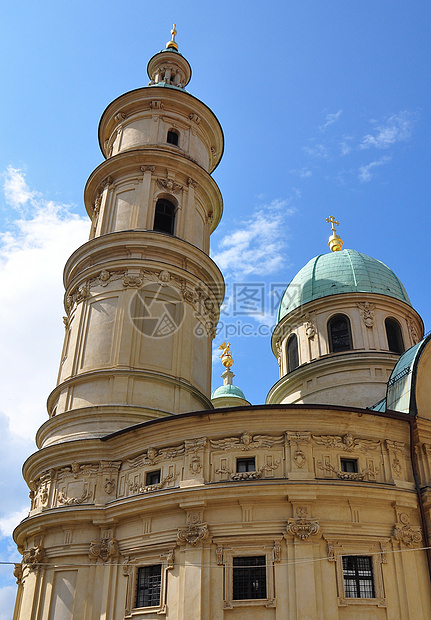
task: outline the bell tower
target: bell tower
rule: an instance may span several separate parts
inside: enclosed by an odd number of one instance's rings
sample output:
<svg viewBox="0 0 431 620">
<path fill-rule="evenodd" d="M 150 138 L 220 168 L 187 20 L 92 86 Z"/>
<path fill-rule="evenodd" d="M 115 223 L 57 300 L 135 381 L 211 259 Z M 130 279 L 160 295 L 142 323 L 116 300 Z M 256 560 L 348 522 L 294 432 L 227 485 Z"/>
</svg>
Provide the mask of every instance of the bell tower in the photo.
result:
<svg viewBox="0 0 431 620">
<path fill-rule="evenodd" d="M 185 90 L 191 76 L 190 65 L 177 49 L 175 25 L 165 50 L 152 57 L 148 64 L 149 85 L 119 96 L 103 112 L 99 127 L 99 143 L 105 159 L 90 175 L 84 191 L 85 206 L 92 222 L 89 240 L 68 259 L 64 273 L 66 315 L 64 319 L 66 331 L 57 385 L 48 399 L 49 420 L 38 430 L 38 447 L 74 439 L 98 437 L 147 420 L 173 414 L 210 408 L 211 346 L 224 293 L 223 276 L 209 256 L 209 240 L 222 215 L 222 196 L 211 174 L 221 159 L 223 148 L 223 133 L 217 118 L 208 107 Z"/>
</svg>

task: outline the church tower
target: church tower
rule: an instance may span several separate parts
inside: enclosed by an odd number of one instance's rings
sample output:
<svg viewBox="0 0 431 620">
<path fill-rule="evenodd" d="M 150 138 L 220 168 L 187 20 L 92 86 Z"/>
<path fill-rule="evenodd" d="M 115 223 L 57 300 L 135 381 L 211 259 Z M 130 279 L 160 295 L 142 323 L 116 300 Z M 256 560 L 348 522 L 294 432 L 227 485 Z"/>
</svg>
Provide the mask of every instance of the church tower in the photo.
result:
<svg viewBox="0 0 431 620">
<path fill-rule="evenodd" d="M 224 292 L 222 275 L 209 256 L 209 237 L 222 216 L 222 197 L 211 175 L 223 152 L 223 133 L 210 109 L 185 90 L 191 75 L 190 66 L 177 49 L 175 26 L 166 48 L 148 61 L 149 85 L 119 96 L 103 113 L 98 135 L 105 160 L 90 176 L 85 189 L 85 205 L 92 221 L 90 239 L 71 256 L 65 267 L 66 332 L 58 383 L 48 399 L 49 418 L 37 432 L 38 449 L 23 465 L 23 475 L 30 489 L 30 513 L 13 531 L 23 561 L 14 566 L 18 589 L 13 620 L 270 620 L 425 619 L 431 618 L 431 413 L 431 336 L 422 339 L 423 325 L 395 274 L 382 263 L 353 250 L 344 250 L 335 232 L 330 241 L 335 252 L 312 259 L 295 277 L 283 297 L 272 342 L 281 367 L 281 378 L 270 391 L 267 405 L 251 405 L 233 381 L 230 343 L 222 343 L 223 382 L 210 397 L 211 344 Z"/>
<path fill-rule="evenodd" d="M 209 239 L 222 215 L 222 196 L 211 175 L 223 153 L 223 133 L 215 116 L 209 108 L 185 90 L 191 76 L 191 66 L 178 50 L 175 27 L 166 49 L 152 57 L 148 64 L 149 86 L 131 91 L 114 100 L 103 113 L 99 127 L 99 141 L 105 160 L 89 177 L 84 193 L 85 205 L 92 222 L 90 240 L 73 254 L 67 262 L 64 273 L 66 317 L 66 333 L 57 386 L 48 398 L 49 421 L 38 432 L 39 447 L 79 438 L 100 436 L 146 420 L 177 413 L 210 408 L 211 346 L 224 293 L 223 276 L 209 256 Z"/>
</svg>

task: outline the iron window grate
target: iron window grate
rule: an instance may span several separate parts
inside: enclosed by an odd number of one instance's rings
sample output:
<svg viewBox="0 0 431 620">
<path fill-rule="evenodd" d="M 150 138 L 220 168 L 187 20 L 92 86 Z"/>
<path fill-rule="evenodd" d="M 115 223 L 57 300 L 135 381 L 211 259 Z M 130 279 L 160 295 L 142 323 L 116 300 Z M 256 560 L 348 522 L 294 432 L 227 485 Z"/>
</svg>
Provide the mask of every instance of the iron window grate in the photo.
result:
<svg viewBox="0 0 431 620">
<path fill-rule="evenodd" d="M 343 556 L 343 571 L 345 595 L 346 598 L 375 598 L 375 592 L 372 565 L 372 558 L 368 556 Z"/>
<path fill-rule="evenodd" d="M 258 599 L 267 599 L 266 570 L 266 556 L 247 556 L 245 557 L 233 557 L 233 600 Z"/>
<path fill-rule="evenodd" d="M 141 567 L 138 570 L 137 588 L 136 599 L 136 607 L 148 607 L 160 605 L 161 581 L 161 565 L 153 565 L 149 566 Z"/>
</svg>

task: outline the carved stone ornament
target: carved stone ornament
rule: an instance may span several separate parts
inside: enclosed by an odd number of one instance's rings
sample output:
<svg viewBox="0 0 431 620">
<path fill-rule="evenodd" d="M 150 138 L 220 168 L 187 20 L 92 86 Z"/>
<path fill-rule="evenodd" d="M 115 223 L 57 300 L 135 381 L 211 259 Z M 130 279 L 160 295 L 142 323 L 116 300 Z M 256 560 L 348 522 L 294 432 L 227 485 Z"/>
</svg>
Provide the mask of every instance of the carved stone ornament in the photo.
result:
<svg viewBox="0 0 431 620">
<path fill-rule="evenodd" d="M 421 542 L 422 538 L 421 528 L 418 526 L 412 526 L 410 523 L 410 516 L 406 513 L 400 513 L 398 516 L 398 523 L 395 524 L 393 531 L 393 537 L 405 546 L 410 547 Z"/>
<path fill-rule="evenodd" d="M 411 316 L 407 316 L 406 318 L 407 324 L 413 343 L 416 344 L 418 343 L 420 339 L 416 324 Z"/>
<path fill-rule="evenodd" d="M 22 564 L 20 563 L 14 563 L 13 575 L 16 579 L 16 584 L 21 585 L 23 581 L 23 571 Z"/>
<path fill-rule="evenodd" d="M 91 494 L 88 489 L 85 489 L 82 494 L 79 498 L 72 497 L 68 497 L 63 491 L 60 491 L 58 495 L 58 503 L 67 506 L 75 505 L 79 505 L 85 502 L 91 498 Z"/>
<path fill-rule="evenodd" d="M 45 553 L 43 547 L 38 545 L 27 550 L 23 554 L 23 563 L 27 565 L 29 568 L 31 570 L 37 567 L 38 564 L 43 560 Z"/>
<path fill-rule="evenodd" d="M 198 183 L 191 178 L 189 177 L 187 180 L 187 182 L 188 186 L 194 188 L 192 189 L 196 189 L 198 187 Z"/>
<path fill-rule="evenodd" d="M 120 112 L 115 115 L 114 119 L 116 122 L 120 122 L 126 118 L 126 114 L 122 112 Z"/>
<path fill-rule="evenodd" d="M 284 444 L 284 436 L 282 435 L 277 436 L 263 435 L 253 435 L 245 430 L 240 437 L 230 437 L 217 440 L 210 440 L 211 446 L 213 449 L 217 449 L 225 451 L 231 450 L 233 449 L 245 451 L 271 447 Z"/>
<path fill-rule="evenodd" d="M 176 193 L 180 192 L 183 188 L 183 186 L 182 185 L 175 182 L 171 179 L 166 179 L 158 178 L 157 180 L 157 184 L 160 189 L 164 189 L 170 192 Z"/>
<path fill-rule="evenodd" d="M 315 326 L 310 315 L 306 314 L 303 318 L 305 331 L 308 339 L 313 340 L 315 336 L 317 331 Z"/>
<path fill-rule="evenodd" d="M 195 113 L 190 113 L 189 115 L 189 119 L 197 124 L 200 124 L 201 121 L 199 116 Z"/>
<path fill-rule="evenodd" d="M 176 457 L 184 455 L 185 449 L 185 444 L 181 444 L 178 446 L 168 447 L 157 449 L 153 447 L 149 447 L 146 452 L 133 459 L 128 460 L 127 463 L 132 468 L 140 467 L 146 465 L 152 465 L 156 464 L 162 460 L 170 460 Z"/>
<path fill-rule="evenodd" d="M 155 166 L 148 165 L 144 165 L 140 167 L 140 170 L 145 173 L 146 172 L 153 172 L 155 170 Z"/>
<path fill-rule="evenodd" d="M 298 449 L 299 450 L 296 450 L 293 456 L 293 460 L 298 468 L 301 469 L 305 466 L 306 461 L 306 457 L 303 451 Z"/>
<path fill-rule="evenodd" d="M 367 328 L 372 328 L 374 324 L 374 314 L 375 304 L 368 302 L 364 302 L 362 303 L 358 303 L 357 306 L 358 307 L 364 323 Z"/>
<path fill-rule="evenodd" d="M 115 557 L 119 554 L 118 541 L 114 538 L 110 538 L 108 539 L 104 539 L 99 542 L 97 541 L 93 541 L 90 543 L 89 556 L 90 559 L 100 559 L 105 562 Z"/>
<path fill-rule="evenodd" d="M 132 493 L 138 494 L 142 494 L 163 489 L 169 482 L 173 481 L 177 478 L 179 474 L 170 474 L 165 477 L 158 483 L 150 485 L 144 485 L 137 483 L 130 483 L 129 488 Z"/>
<path fill-rule="evenodd" d="M 317 445 L 322 445 L 328 448 L 335 448 L 350 452 L 357 450 L 364 452 L 372 451 L 377 449 L 381 445 L 381 441 L 376 441 L 359 438 L 353 438 L 352 433 L 347 433 L 343 436 L 327 435 L 312 435 L 313 440 L 315 441 Z"/>
<path fill-rule="evenodd" d="M 365 481 L 365 477 L 368 475 L 375 477 L 379 473 L 379 469 L 371 465 L 367 468 L 360 472 L 346 472 L 336 468 L 329 463 L 323 463 L 322 461 L 318 461 L 317 464 L 318 468 L 324 471 L 330 472 L 334 473 L 337 477 L 342 480 L 357 481 Z"/>
<path fill-rule="evenodd" d="M 280 562 L 281 560 L 281 544 L 278 542 L 274 542 L 272 554 L 272 561 L 275 562 Z"/>
<path fill-rule="evenodd" d="M 138 276 L 129 275 L 125 275 L 123 278 L 123 286 L 126 288 L 139 288 L 143 283 L 143 278 Z"/>
<path fill-rule="evenodd" d="M 187 543 L 193 546 L 197 545 L 201 541 L 207 538 L 209 534 L 208 526 L 207 523 L 191 523 L 185 528 L 179 528 L 178 530 L 177 539 L 180 544 L 184 544 Z"/>
<path fill-rule="evenodd" d="M 216 562 L 218 566 L 223 565 L 223 547 L 221 546 L 217 546 L 216 549 L 215 554 L 216 552 Z"/>
<path fill-rule="evenodd" d="M 320 526 L 317 520 L 312 520 L 305 518 L 298 518 L 294 519 L 288 519 L 288 522 L 286 530 L 287 534 L 293 535 L 303 541 L 307 539 L 311 536 L 314 536 L 318 534 L 320 530 Z"/>
</svg>

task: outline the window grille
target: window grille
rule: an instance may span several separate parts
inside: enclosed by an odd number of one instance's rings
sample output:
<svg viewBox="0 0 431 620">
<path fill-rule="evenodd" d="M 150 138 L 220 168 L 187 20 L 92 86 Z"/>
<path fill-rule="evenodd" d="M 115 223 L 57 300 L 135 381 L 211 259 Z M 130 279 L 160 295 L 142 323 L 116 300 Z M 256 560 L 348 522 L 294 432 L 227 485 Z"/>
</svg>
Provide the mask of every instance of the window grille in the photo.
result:
<svg viewBox="0 0 431 620">
<path fill-rule="evenodd" d="M 343 556 L 343 571 L 345 598 L 375 598 L 375 593 L 374 580 L 372 566 L 372 558 L 369 556 Z"/>
<path fill-rule="evenodd" d="M 233 600 L 256 599 L 267 599 L 266 569 L 266 556 L 246 556 L 244 557 L 233 557 Z"/>
<path fill-rule="evenodd" d="M 161 581 L 161 574 L 162 564 L 140 567 L 138 571 L 136 597 L 136 607 L 151 607 L 160 605 Z"/>
<path fill-rule="evenodd" d="M 329 320 L 328 326 L 330 349 L 331 353 L 336 353 L 353 349 L 352 345 L 350 326 L 350 322 L 347 316 L 343 315 L 338 315 Z"/>
</svg>

